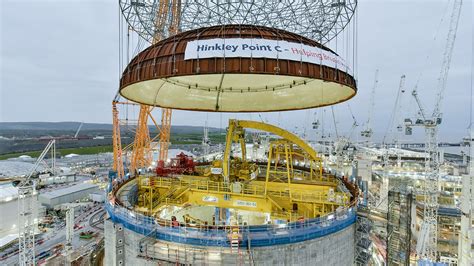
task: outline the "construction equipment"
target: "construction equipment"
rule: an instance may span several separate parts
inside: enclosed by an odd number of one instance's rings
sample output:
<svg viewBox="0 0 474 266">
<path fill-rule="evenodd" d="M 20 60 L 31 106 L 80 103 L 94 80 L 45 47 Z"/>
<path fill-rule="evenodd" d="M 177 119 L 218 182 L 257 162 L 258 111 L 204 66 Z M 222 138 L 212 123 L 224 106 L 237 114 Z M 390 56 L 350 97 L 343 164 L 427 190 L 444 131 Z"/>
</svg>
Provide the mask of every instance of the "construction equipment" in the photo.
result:
<svg viewBox="0 0 474 266">
<path fill-rule="evenodd" d="M 402 123 L 400 114 L 402 109 L 402 97 L 405 91 L 404 87 L 405 79 L 406 75 L 402 75 L 400 80 L 399 89 L 397 96 L 397 109 L 396 116 L 394 116 L 397 130 L 395 141 L 396 146 L 397 150 L 397 166 L 401 168 L 401 154 L 402 154 L 400 150 L 401 148 L 400 131 L 402 131 Z"/>
<path fill-rule="evenodd" d="M 203 134 L 202 144 L 203 148 L 203 153 L 204 155 L 208 155 L 209 153 L 210 144 L 209 133 L 208 123 L 208 119 L 206 117 L 205 125 L 203 131 L 204 131 Z"/>
<path fill-rule="evenodd" d="M 172 113 L 172 109 L 166 108 L 162 108 L 162 115 L 160 137 L 160 142 L 159 140 L 160 148 L 159 161 L 166 161 L 168 157 L 168 152 L 170 140 L 171 120 Z"/>
<path fill-rule="evenodd" d="M 123 152 L 121 142 L 120 124 L 119 117 L 119 112 L 117 108 L 117 105 L 119 102 L 120 95 L 117 93 L 113 102 L 112 103 L 113 126 L 112 138 L 113 144 L 113 170 L 116 172 L 119 179 L 123 179 L 124 175 L 124 167 L 122 154 Z"/>
<path fill-rule="evenodd" d="M 437 91 L 434 109 L 430 117 L 425 111 L 418 96 L 417 87 L 412 91 L 412 95 L 415 99 L 418 106 L 421 119 L 416 119 L 414 124 L 410 119 L 406 119 L 406 125 L 409 129 L 414 126 L 422 126 L 425 130 L 425 147 L 427 154 L 425 165 L 426 178 L 424 184 L 424 207 L 423 216 L 424 214 L 421 236 L 426 235 L 426 238 L 421 237 L 417 244 L 417 253 L 419 258 L 432 261 L 437 261 L 437 236 L 438 228 L 437 224 L 438 212 L 438 192 L 439 170 L 438 144 L 437 140 L 438 132 L 438 126 L 442 121 L 441 105 L 447 81 L 460 15 L 462 3 L 462 0 L 455 0 L 454 2 L 448 30 L 447 40 L 443 56 L 443 60 L 438 81 Z"/>
<path fill-rule="evenodd" d="M 155 171 L 158 176 L 165 176 L 181 174 L 193 174 L 195 171 L 195 164 L 193 158 L 181 152 L 175 158 L 171 158 L 169 163 L 165 166 L 164 161 L 159 161 Z"/>
<path fill-rule="evenodd" d="M 396 149 L 400 149 L 401 145 L 400 144 L 400 131 L 403 129 L 401 120 L 402 102 L 403 95 L 405 91 L 404 87 L 406 76 L 403 74 L 400 78 L 399 88 L 397 94 L 393 110 L 390 117 L 388 126 L 384 136 L 382 142 L 385 149 L 384 153 L 383 160 L 384 165 L 387 165 L 389 160 L 388 146 L 387 143 L 389 141 L 394 141 Z M 397 164 L 399 168 L 401 165 L 401 154 L 399 150 L 397 153 Z M 393 132 L 395 127 L 397 129 L 396 133 Z M 387 139 L 391 136 L 391 140 Z"/>
<path fill-rule="evenodd" d="M 83 124 L 83 123 L 82 121 L 78 128 L 74 136 L 74 139 L 77 139 L 79 133 L 82 128 Z"/>
<path fill-rule="evenodd" d="M 36 161 L 29 174 L 24 179 L 15 181 L 13 183 L 18 189 L 19 223 L 18 221 L 19 234 L 19 266 L 26 266 L 35 265 L 35 220 L 35 214 L 37 206 L 36 189 L 35 191 L 36 182 L 33 180 L 38 177 L 36 171 L 40 164 L 44 162 L 44 159 L 48 152 L 51 151 L 51 167 L 49 169 L 54 176 L 56 172 L 55 154 L 56 152 L 56 145 L 55 147 L 56 139 L 51 139 Z"/>
<path fill-rule="evenodd" d="M 322 176 L 322 164 L 321 159 L 314 150 L 305 142 L 293 134 L 285 130 L 272 125 L 260 122 L 243 120 L 229 120 L 228 132 L 226 138 L 226 144 L 223 161 L 223 175 L 225 182 L 228 182 L 232 177 L 245 180 L 251 178 L 252 174 L 252 165 L 247 162 L 245 139 L 245 128 L 249 128 L 269 132 L 282 137 L 287 141 L 275 141 L 270 144 L 269 155 L 269 162 L 271 162 L 272 156 L 275 156 L 275 162 L 281 159 L 284 160 L 278 156 L 291 156 L 295 153 L 301 157 L 302 157 L 303 152 L 310 162 L 311 173 L 311 178 Z M 237 142 L 240 144 L 241 154 L 240 160 L 232 157 L 232 146 L 233 142 Z M 234 166 L 239 165 L 238 170 L 231 173 L 231 164 Z M 300 150 L 293 150 L 293 144 L 294 144 L 301 148 Z M 290 161 L 286 159 L 285 163 L 290 163 Z M 286 174 L 290 175 L 290 171 Z M 277 162 L 274 167 L 276 168 Z"/>
<path fill-rule="evenodd" d="M 338 182 L 333 176 L 323 173 L 321 159 L 317 154 L 306 142 L 295 135 L 283 129 L 262 122 L 239 120 L 230 120 L 224 159 L 215 161 L 209 165 L 199 165 L 192 174 L 184 172 L 186 167 L 175 168 L 178 178 L 139 175 L 137 180 L 138 188 L 138 205 L 147 209 L 146 211 L 153 214 L 161 210 L 163 206 L 174 205 L 179 206 L 209 204 L 222 208 L 235 208 L 245 210 L 267 212 L 274 217 L 293 221 L 301 217 L 317 217 L 335 209 L 340 206 L 348 206 L 350 199 L 349 194 L 337 190 Z M 270 132 L 282 138 L 270 142 L 267 163 L 261 163 L 261 173 L 257 163 L 246 160 L 245 141 L 245 131 L 248 128 Z M 183 154 L 177 160 L 183 167 L 193 162 Z M 240 156 L 232 150 L 233 142 L 239 143 L 240 149 Z"/>
<path fill-rule="evenodd" d="M 181 0 L 171 0 L 171 4 L 169 1 L 160 1 L 159 11 L 156 14 L 156 29 L 165 30 L 165 22 L 168 17 L 171 17 L 171 23 L 168 28 L 168 34 L 169 36 L 177 34 L 181 17 Z M 160 148 L 159 161 L 163 161 L 166 162 L 168 155 L 168 150 L 170 141 L 171 119 L 172 113 L 172 109 L 166 108 L 162 108 L 162 112 L 159 145 L 160 143 Z M 163 34 L 156 34 L 153 39 L 153 44 L 157 43 L 163 38 Z"/>
<path fill-rule="evenodd" d="M 151 138 L 147 122 L 151 119 L 159 131 L 159 162 L 167 162 L 170 139 L 171 122 L 172 110 L 168 108 L 162 108 L 161 124 L 159 127 L 151 114 L 153 107 L 148 105 L 140 104 L 140 109 L 135 137 L 129 171 L 133 173 L 143 167 L 148 167 L 152 161 L 152 157 L 151 153 L 153 149 L 152 143 L 156 138 Z M 153 30 L 154 34 L 152 40 L 152 44 L 156 44 L 166 36 L 165 31 L 170 35 L 178 33 L 181 11 L 181 0 L 173 0 L 171 1 L 160 1 L 158 7 L 153 15 Z M 123 160 L 121 157 L 123 153 L 120 141 L 120 128 L 116 103 L 119 101 L 120 96 L 118 92 L 112 104 L 113 105 L 114 153 L 114 169 L 118 174 L 119 178 L 123 177 L 124 173 L 123 168 Z M 132 6 L 141 4 L 137 2 L 131 2 Z M 124 14 L 125 18 L 129 20 L 129 17 Z M 131 21 L 128 22 L 133 30 Z M 168 19 L 171 19 L 169 25 L 167 23 Z M 126 12 L 124 9 L 122 12 Z"/>
<path fill-rule="evenodd" d="M 66 265 L 71 265 L 72 260 L 71 257 L 73 250 L 72 242 L 74 234 L 74 216 L 75 218 L 74 211 L 74 207 L 70 206 L 69 206 L 66 212 L 66 243 L 64 251 L 65 261 L 66 261 Z"/>
<path fill-rule="evenodd" d="M 368 117 L 366 123 L 366 128 L 362 131 L 361 132 L 361 136 L 367 138 L 367 141 L 370 142 L 370 140 L 373 134 L 373 131 L 371 125 L 371 121 L 374 109 L 375 103 L 375 91 L 378 84 L 378 76 L 379 70 L 377 69 L 375 73 L 375 78 L 371 93 L 369 110 Z"/>
<path fill-rule="evenodd" d="M 131 173 L 135 173 L 141 168 L 146 167 L 150 165 L 152 161 L 151 146 L 151 141 L 149 129 L 148 124 L 149 117 L 151 117 L 151 113 L 152 107 L 147 105 L 140 105 L 140 109 L 139 113 L 138 122 L 135 134 L 135 138 L 133 143 L 133 147 L 131 160 L 129 169 Z"/>
</svg>

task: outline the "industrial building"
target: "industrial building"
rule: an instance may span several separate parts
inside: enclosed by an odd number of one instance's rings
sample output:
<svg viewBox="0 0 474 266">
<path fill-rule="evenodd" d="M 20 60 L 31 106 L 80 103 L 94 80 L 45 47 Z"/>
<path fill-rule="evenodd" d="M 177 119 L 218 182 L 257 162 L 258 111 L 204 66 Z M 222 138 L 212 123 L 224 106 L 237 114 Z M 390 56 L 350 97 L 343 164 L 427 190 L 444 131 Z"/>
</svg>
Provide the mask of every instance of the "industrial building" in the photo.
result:
<svg viewBox="0 0 474 266">
<path fill-rule="evenodd" d="M 79 184 L 44 193 L 42 193 L 38 196 L 38 200 L 40 203 L 48 208 L 53 208 L 58 205 L 66 203 L 74 202 L 85 198 L 89 198 L 89 194 L 98 192 L 98 186 L 94 184 L 84 183 Z"/>
<path fill-rule="evenodd" d="M 211 159 L 200 158 L 198 163 L 190 156 L 182 153 L 173 158 L 168 156 L 169 132 L 172 109 L 224 112 L 260 112 L 296 110 L 326 106 L 349 100 L 357 94 L 357 87 L 351 66 L 335 52 L 315 39 L 314 33 L 296 24 L 291 32 L 274 26 L 273 22 L 264 19 L 259 23 L 242 23 L 236 15 L 224 25 L 213 16 L 209 16 L 209 23 L 192 21 L 186 31 L 178 32 L 178 25 L 183 28 L 187 12 L 201 5 L 188 3 L 182 11 L 179 4 L 161 9 L 171 25 L 150 37 L 147 25 L 135 22 L 149 15 L 140 11 L 128 14 L 135 3 L 123 0 L 122 10 L 130 25 L 145 39 L 150 38 L 152 45 L 131 59 L 122 75 L 119 92 L 112 104 L 114 127 L 114 172 L 110 175 L 109 198 L 105 205 L 109 218 L 105 223 L 105 265 L 197 264 L 231 264 L 264 265 L 287 264 L 299 265 L 316 264 L 350 265 L 355 259 L 356 208 L 359 197 L 359 190 L 353 181 L 330 172 L 323 167 L 323 158 L 304 140 L 284 129 L 264 122 L 229 119 L 224 150 Z M 124 161 L 120 138 L 119 106 L 123 105 L 120 96 L 140 105 L 140 113 L 130 162 Z M 264 146 L 261 159 L 247 153 L 247 132 L 260 131 L 273 136 Z M 356 6 L 355 1 L 348 1 L 338 23 L 327 26 L 324 19 L 318 22 L 335 30 L 319 36 L 328 40 L 335 37 L 350 21 Z M 312 14 L 299 13 L 293 18 L 282 16 L 280 11 L 261 4 L 260 8 L 288 23 Z M 152 108 L 163 107 L 161 126 L 157 125 L 151 113 Z M 152 155 L 153 139 L 158 139 L 160 155 L 155 162 Z M 158 128 L 159 136 L 150 137 L 148 123 L 150 119 Z M 313 3 L 315 9 L 341 13 L 334 5 L 317 6 Z M 307 7 L 308 2 L 293 3 L 292 8 Z M 229 13 L 222 13 L 223 18 L 231 18 Z M 368 258 L 360 258 L 362 263 Z"/>
<path fill-rule="evenodd" d="M 163 263 L 206 264 L 244 264 L 273 265 L 283 262 L 301 265 L 316 262 L 321 263 L 330 262 L 335 265 L 349 265 L 354 259 L 356 211 L 355 207 L 358 197 L 356 186 L 350 182 L 325 172 L 318 163 L 321 159 L 305 142 L 285 130 L 259 122 L 230 120 L 228 135 L 241 132 L 243 128 L 265 129 L 279 136 L 285 136 L 285 140 L 269 142 L 270 154 L 267 163 L 260 166 L 244 157 L 235 157 L 246 153 L 244 144 L 238 154 L 230 155 L 232 144 L 228 143 L 224 157 L 230 162 L 230 167 L 221 171 L 230 171 L 231 184 L 221 181 L 214 165 L 220 161 L 200 163 L 187 173 L 183 165 L 172 163 L 184 162 L 186 167 L 192 162 L 187 155 L 182 154 L 170 162 L 175 168 L 157 169 L 161 176 L 149 173 L 115 184 L 110 199 L 105 205 L 110 218 L 105 223 L 105 261 L 106 265 L 135 264 L 146 264 L 152 261 Z M 277 166 L 282 158 L 296 159 L 297 154 L 307 156 L 307 162 L 287 171 L 285 165 Z M 282 145 L 282 143 L 299 143 L 301 147 Z M 236 171 L 237 164 L 245 168 Z M 279 153 L 272 157 L 271 151 Z M 246 138 L 240 135 L 241 142 Z"/>
</svg>

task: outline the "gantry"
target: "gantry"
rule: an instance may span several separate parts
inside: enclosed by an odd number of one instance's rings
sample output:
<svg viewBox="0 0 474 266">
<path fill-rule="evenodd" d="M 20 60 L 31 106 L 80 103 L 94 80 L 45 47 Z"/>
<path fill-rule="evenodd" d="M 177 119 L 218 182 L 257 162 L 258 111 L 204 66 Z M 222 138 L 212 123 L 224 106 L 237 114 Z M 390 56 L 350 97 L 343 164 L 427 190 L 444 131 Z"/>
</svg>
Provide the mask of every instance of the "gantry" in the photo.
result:
<svg viewBox="0 0 474 266">
<path fill-rule="evenodd" d="M 304 141 L 292 133 L 278 127 L 261 122 L 240 120 L 230 120 L 226 140 L 226 144 L 222 160 L 217 160 L 196 166 L 194 175 L 159 176 L 155 174 L 141 175 L 137 177 L 138 191 L 138 202 L 136 209 L 150 215 L 158 215 L 162 209 L 171 206 L 204 205 L 267 213 L 275 219 L 293 220 L 319 217 L 327 213 L 336 211 L 339 206 L 345 207 L 350 204 L 351 194 L 340 185 L 340 180 L 323 170 L 321 157 Z M 246 129 L 266 131 L 273 134 L 274 138 L 270 141 L 265 162 L 248 161 L 246 154 Z"/>
</svg>

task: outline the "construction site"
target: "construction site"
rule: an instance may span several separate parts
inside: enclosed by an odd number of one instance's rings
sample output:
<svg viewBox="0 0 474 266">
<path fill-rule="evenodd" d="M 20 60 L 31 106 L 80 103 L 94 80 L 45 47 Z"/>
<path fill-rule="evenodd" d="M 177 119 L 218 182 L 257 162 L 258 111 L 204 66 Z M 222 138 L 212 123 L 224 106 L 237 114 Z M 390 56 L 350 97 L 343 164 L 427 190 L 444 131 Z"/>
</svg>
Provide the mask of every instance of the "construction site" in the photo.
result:
<svg viewBox="0 0 474 266">
<path fill-rule="evenodd" d="M 111 95 L 112 152 L 86 156 L 72 154 L 57 159 L 56 144 L 59 138 L 51 138 L 37 159 L 23 156 L 6 160 L 5 166 L 27 164 L 31 169 L 4 174 L 5 188 L 0 187 L 0 207 L 9 208 L 10 200 L 18 201 L 18 223 L 9 220 L 0 224 L 1 264 L 14 265 L 333 265 L 474 265 L 473 225 L 474 187 L 474 131 L 469 127 L 471 135 L 457 142 L 440 142 L 439 131 L 443 124 L 443 106 L 463 3 L 459 0 L 449 0 L 441 22 L 448 29 L 437 36 L 443 50 L 435 52 L 442 62 L 437 77 L 437 87 L 431 90 L 435 103 L 426 103 L 417 86 L 406 85 L 407 75 L 397 76 L 397 90 L 386 129 L 374 128 L 373 116 L 379 84 L 379 70 L 374 67 L 375 76 L 370 88 L 361 88 L 358 79 L 358 0 L 278 1 L 180 1 L 119 0 L 119 86 L 115 95 Z M 203 123 L 202 143 L 178 145 L 171 140 L 173 111 L 220 115 L 220 124 L 211 141 L 208 115 Z M 349 104 L 362 90 L 369 91 L 368 117 L 361 130 Z M 350 133 L 339 132 L 334 107 L 343 106 L 353 121 Z M 304 129 L 286 128 L 280 113 L 306 114 Z M 280 117 L 275 124 L 263 118 L 272 111 Z M 39 230 L 38 224 L 56 224 L 52 228 Z M 78 139 L 82 121 L 74 136 L 66 139 Z M 410 140 L 420 126 L 419 139 Z M 380 141 L 375 139 L 376 133 L 384 138 Z M 229 119 L 223 119 L 221 114 L 230 114 Z"/>
</svg>

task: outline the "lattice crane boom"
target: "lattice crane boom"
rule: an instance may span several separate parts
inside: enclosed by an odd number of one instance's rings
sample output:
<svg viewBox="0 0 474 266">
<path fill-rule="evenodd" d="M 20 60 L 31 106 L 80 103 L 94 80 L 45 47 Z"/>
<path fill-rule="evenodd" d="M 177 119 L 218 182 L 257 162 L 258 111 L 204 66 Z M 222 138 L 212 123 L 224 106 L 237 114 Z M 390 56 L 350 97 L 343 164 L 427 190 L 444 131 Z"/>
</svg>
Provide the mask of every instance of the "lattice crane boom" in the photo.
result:
<svg viewBox="0 0 474 266">
<path fill-rule="evenodd" d="M 459 23 L 460 14 L 462 5 L 462 0 L 455 0 L 452 13 L 450 20 L 448 33 L 447 40 L 443 56 L 443 60 L 438 81 L 437 94 L 437 98 L 434 110 L 432 116 L 435 118 L 441 118 L 441 105 L 443 98 L 444 92 L 446 88 L 447 80 L 451 62 L 456 36 L 457 30 Z"/>
<path fill-rule="evenodd" d="M 395 141 L 397 149 L 401 149 L 400 131 L 402 130 L 401 116 L 402 104 L 402 97 L 405 91 L 405 88 L 404 90 L 406 76 L 403 74 L 400 79 L 399 89 L 397 99 L 397 115 L 395 116 L 395 120 L 397 124 L 397 130 L 396 137 Z M 397 153 L 397 166 L 401 168 L 401 155 L 402 155 L 400 150 L 398 150 Z"/>
<path fill-rule="evenodd" d="M 151 153 L 153 148 L 151 143 L 155 138 L 150 138 L 148 126 L 149 118 L 157 125 L 151 114 L 153 107 L 141 104 L 137 128 L 133 148 L 132 156 L 130 164 L 130 171 L 133 172 L 142 167 L 148 167 L 153 160 Z M 181 15 L 181 0 L 172 0 L 170 1 L 159 1 L 154 18 L 154 32 L 152 42 L 154 44 L 158 42 L 168 35 L 170 36 L 174 35 L 178 32 Z M 158 160 L 162 161 L 166 161 L 168 156 L 168 151 L 170 140 L 172 109 L 166 108 L 162 108 L 161 126 L 157 127 L 159 130 L 159 156 Z M 117 160 L 114 164 L 114 169 L 121 169 L 118 165 L 122 162 L 118 162 L 119 158 L 118 154 L 121 154 L 119 145 L 114 145 L 114 155 Z M 114 125 L 114 129 L 119 133 L 119 127 Z M 171 23 L 167 23 L 171 19 Z"/>
<path fill-rule="evenodd" d="M 419 109 L 419 116 L 420 114 L 424 121 L 425 119 L 426 121 L 426 116 L 425 111 L 423 107 L 419 97 L 418 98 L 418 93 L 416 89 L 416 87 L 412 92 L 412 96 L 413 96 L 416 102 Z"/>
<path fill-rule="evenodd" d="M 55 147 L 56 139 L 49 140 L 50 141 L 37 159 L 29 174 L 17 184 L 18 190 L 18 210 L 19 246 L 19 266 L 28 266 L 35 265 L 35 236 L 34 238 L 35 229 L 34 214 L 37 207 L 37 201 L 35 193 L 35 184 L 32 179 L 35 174 L 37 169 L 42 162 L 49 151 L 51 151 L 51 156 L 52 160 L 51 165 L 51 170 L 54 175 L 55 173 L 55 161 L 56 145 Z"/>
<path fill-rule="evenodd" d="M 162 113 L 160 133 L 160 148 L 159 161 L 166 161 L 168 157 L 168 152 L 170 140 L 172 109 L 166 108 L 162 108 Z M 181 0 L 172 0 L 170 4 L 168 1 L 163 1 L 164 5 L 166 5 L 166 10 L 168 10 L 168 5 L 170 6 L 172 19 L 168 29 L 168 32 L 170 36 L 177 34 L 178 32 L 181 15 Z M 165 23 L 164 18 L 167 18 L 163 12 L 162 14 L 157 14 L 157 18 L 163 17 L 163 19 L 160 23 L 159 27 L 163 28 Z M 160 1 L 160 11 L 161 13 L 162 5 Z"/>
<path fill-rule="evenodd" d="M 425 111 L 418 96 L 416 86 L 412 93 L 416 101 L 419 108 L 419 112 L 424 120 L 417 120 L 414 125 L 409 119 L 408 127 L 415 126 L 423 126 L 425 130 L 425 148 L 427 155 L 425 162 L 425 168 L 426 176 L 424 184 L 424 205 L 423 216 L 424 214 L 421 236 L 417 244 L 417 252 L 420 258 L 432 261 L 437 261 L 437 241 L 438 227 L 437 223 L 438 213 L 438 193 L 439 171 L 440 165 L 438 151 L 438 126 L 441 122 L 441 105 L 446 85 L 458 26 L 462 4 L 462 0 L 454 0 L 449 26 L 440 74 L 438 81 L 437 93 L 433 112 L 430 117 Z"/>
<path fill-rule="evenodd" d="M 113 127 L 112 138 L 113 136 L 113 170 L 117 173 L 117 177 L 121 180 L 124 176 L 124 169 L 122 153 L 123 152 L 121 142 L 121 135 L 120 128 L 119 113 L 117 107 L 118 102 L 119 98 L 118 92 L 112 104 Z"/>
<path fill-rule="evenodd" d="M 361 132 L 361 136 L 365 137 L 369 139 L 369 142 L 372 136 L 373 132 L 371 124 L 372 116 L 374 111 L 375 103 L 375 91 L 377 87 L 378 83 L 378 76 L 379 70 L 377 69 L 375 73 L 374 85 L 373 85 L 370 98 L 370 103 L 368 117 L 366 123 L 366 129 Z"/>
<path fill-rule="evenodd" d="M 76 132 L 75 133 L 74 138 L 77 138 L 79 133 L 82 128 L 83 124 L 83 123 L 82 121 L 78 128 Z"/>
</svg>

